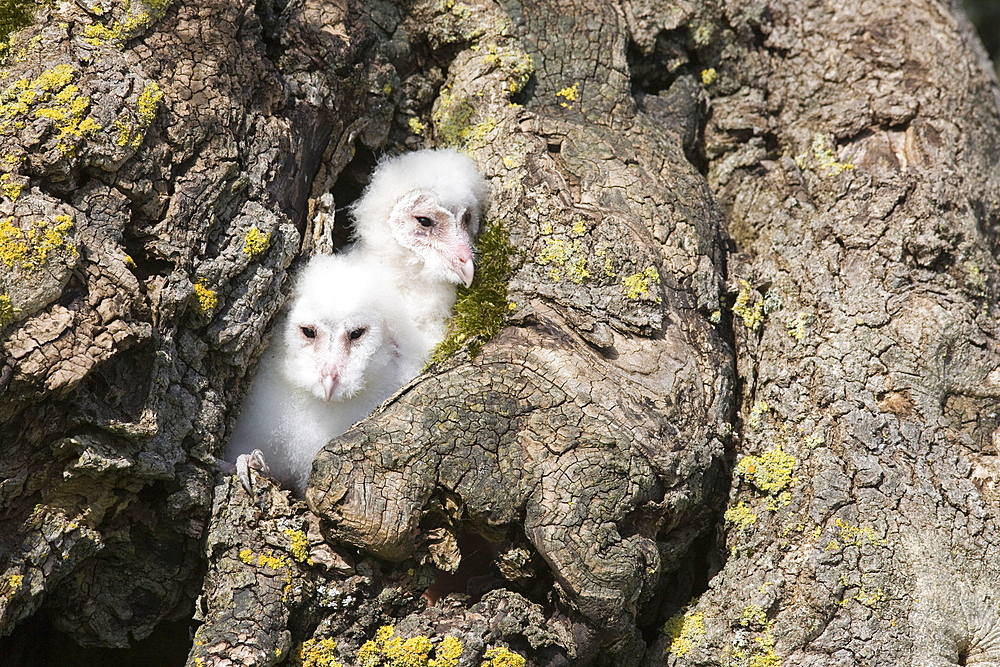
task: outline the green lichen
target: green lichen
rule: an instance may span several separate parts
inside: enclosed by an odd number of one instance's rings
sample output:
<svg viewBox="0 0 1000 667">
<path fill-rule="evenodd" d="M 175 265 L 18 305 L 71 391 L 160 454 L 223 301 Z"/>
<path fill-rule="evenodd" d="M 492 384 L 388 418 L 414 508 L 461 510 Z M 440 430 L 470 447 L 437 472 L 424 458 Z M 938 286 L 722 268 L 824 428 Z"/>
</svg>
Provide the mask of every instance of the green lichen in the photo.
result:
<svg viewBox="0 0 1000 667">
<path fill-rule="evenodd" d="M 311 638 L 299 645 L 290 655 L 290 663 L 295 667 L 342 667 L 340 662 L 335 658 L 335 651 L 337 644 L 334 640 L 326 638 L 321 639 Z"/>
<path fill-rule="evenodd" d="M 498 334 L 505 325 L 509 309 L 507 301 L 511 248 L 508 232 L 499 220 L 488 223 L 477 241 L 478 256 L 474 283 L 471 288 L 460 287 L 447 337 L 434 351 L 430 364 L 442 362 L 463 348 L 467 349 L 470 356 L 475 357 L 486 343 Z"/>
<path fill-rule="evenodd" d="M 72 217 L 65 215 L 56 215 L 51 220 L 41 219 L 22 227 L 16 225 L 12 216 L 0 222 L 0 262 L 11 268 L 17 268 L 23 270 L 32 270 L 44 265 L 50 254 L 56 251 L 64 251 L 76 255 L 76 247 L 68 240 L 67 235 L 73 227 Z"/>
<path fill-rule="evenodd" d="M 734 472 L 745 479 L 756 488 L 761 491 L 775 497 L 798 481 L 792 474 L 796 462 L 795 457 L 784 452 L 779 444 L 758 456 L 749 455 L 744 457 L 737 463 Z"/>
<path fill-rule="evenodd" d="M 283 532 L 290 538 L 290 545 L 289 549 L 293 557 L 296 561 L 310 565 L 314 565 L 310 555 L 308 537 L 304 531 L 292 529 L 287 529 Z"/>
<path fill-rule="evenodd" d="M 36 0 L 0 0 L 0 58 L 5 57 L 10 47 L 12 34 L 33 23 L 35 9 L 40 4 L 51 4 L 49 3 L 40 3 Z"/>
<path fill-rule="evenodd" d="M 622 280 L 623 291 L 627 299 L 633 299 L 648 298 L 651 294 L 652 285 L 660 285 L 660 276 L 658 271 L 655 266 L 650 266 L 642 271 L 629 275 Z M 657 295 L 652 299 L 657 303 L 661 302 L 661 297 Z"/>
<path fill-rule="evenodd" d="M 962 265 L 966 272 L 966 283 L 971 287 L 981 292 L 985 290 L 986 286 L 985 276 L 982 271 L 979 265 L 976 261 L 965 261 Z"/>
<path fill-rule="evenodd" d="M 686 656 L 698 643 L 705 634 L 704 621 L 704 612 L 691 612 L 689 604 L 683 611 L 670 618 L 663 627 L 663 631 L 671 640 L 665 652 L 681 657 Z"/>
<path fill-rule="evenodd" d="M 122 7 L 123 18 L 107 24 L 93 24 L 84 30 L 84 41 L 93 46 L 101 46 L 105 44 L 121 47 L 129 40 L 139 35 L 151 25 L 162 18 L 174 0 L 148 0 L 134 3 L 130 0 L 124 0 Z"/>
<path fill-rule="evenodd" d="M 445 146 L 472 148 L 484 144 L 487 136 L 494 131 L 497 126 L 497 120 L 491 116 L 479 122 L 472 122 L 476 111 L 467 100 L 455 98 L 448 88 L 441 90 L 437 104 L 432 113 L 432 118 L 438 134 Z"/>
<path fill-rule="evenodd" d="M 375 638 L 364 643 L 357 652 L 357 662 L 360 667 L 456 667 L 463 650 L 460 640 L 452 636 L 444 637 L 436 646 L 428 636 L 419 635 L 405 640 L 396 634 L 394 626 L 389 625 L 380 627 L 376 633 Z"/>
<path fill-rule="evenodd" d="M 725 521 L 734 524 L 737 529 L 743 529 L 755 523 L 758 519 L 757 515 L 744 501 L 740 501 L 733 507 L 728 509 L 724 514 Z"/>
<path fill-rule="evenodd" d="M 251 258 L 263 253 L 269 245 L 270 239 L 270 233 L 264 233 L 255 225 L 245 234 L 243 252 Z"/>
<path fill-rule="evenodd" d="M 218 304 L 218 298 L 216 292 L 207 287 L 203 281 L 198 281 L 193 285 L 198 310 L 201 314 L 206 315 L 216 308 Z"/>
<path fill-rule="evenodd" d="M 521 655 L 511 651 L 505 647 L 496 647 L 487 650 L 484 656 L 485 660 L 481 663 L 480 667 L 524 667 L 526 664 L 526 659 Z"/>
<path fill-rule="evenodd" d="M 764 305 L 762 300 L 758 300 L 751 305 L 751 293 L 752 289 L 749 283 L 745 280 L 739 280 L 740 289 L 733 307 L 733 313 L 741 319 L 746 327 L 752 331 L 757 331 L 763 323 L 764 317 Z"/>
</svg>

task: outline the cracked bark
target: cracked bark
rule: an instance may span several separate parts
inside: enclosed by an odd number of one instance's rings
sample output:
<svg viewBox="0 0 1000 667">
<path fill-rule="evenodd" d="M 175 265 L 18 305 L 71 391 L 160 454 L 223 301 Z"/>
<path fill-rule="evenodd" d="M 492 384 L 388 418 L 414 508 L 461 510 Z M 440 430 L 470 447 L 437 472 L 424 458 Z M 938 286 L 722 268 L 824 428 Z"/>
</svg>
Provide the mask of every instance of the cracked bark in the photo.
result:
<svg viewBox="0 0 1000 667">
<path fill-rule="evenodd" d="M 346 665 L 384 623 L 402 636 L 459 637 L 463 664 L 478 665 L 487 648 L 506 645 L 536 664 L 958 664 L 996 661 L 996 513 L 999 373 L 996 287 L 1000 95 L 962 17 L 942 3 L 816 3 L 488 2 L 463 3 L 219 2 L 171 3 L 162 16 L 137 21 L 141 6 L 117 6 L 101 16 L 70 3 L 40 8 L 37 23 L 18 34 L 3 74 L 4 104 L 64 63 L 72 74 L 37 104 L 80 95 L 92 126 L 72 126 L 29 105 L 24 127 L 2 126 L 4 182 L 3 217 L 26 233 L 39 221 L 73 220 L 46 256 L 5 262 L 0 417 L 0 570 L 0 633 L 39 613 L 83 645 L 127 646 L 167 619 L 197 616 L 189 664 L 273 665 L 291 658 L 305 639 L 333 638 Z M 476 355 L 463 352 L 434 368 L 318 456 L 305 507 L 262 480 L 252 496 L 212 471 L 297 258 L 343 242 L 340 208 L 358 194 L 377 154 L 425 144 L 459 143 L 475 157 L 493 186 L 488 219 L 501 222 L 511 242 L 508 326 Z M 119 26 L 119 38 L 94 40 L 88 25 Z M 448 593 L 457 579 L 461 590 L 426 608 L 420 592 Z M 146 119 L 154 81 L 164 96 Z"/>
</svg>

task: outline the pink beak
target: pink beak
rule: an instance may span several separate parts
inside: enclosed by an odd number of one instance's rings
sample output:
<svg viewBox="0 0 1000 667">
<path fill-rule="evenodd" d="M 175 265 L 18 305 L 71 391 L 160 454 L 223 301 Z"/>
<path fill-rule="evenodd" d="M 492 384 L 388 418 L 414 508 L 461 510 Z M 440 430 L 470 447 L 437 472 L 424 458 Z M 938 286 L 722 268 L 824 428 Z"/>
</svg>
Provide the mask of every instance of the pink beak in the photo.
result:
<svg viewBox="0 0 1000 667">
<path fill-rule="evenodd" d="M 474 263 L 471 257 L 468 259 L 460 258 L 455 262 L 454 267 L 455 271 L 458 276 L 464 283 L 466 287 L 471 287 L 474 277 Z"/>
<path fill-rule="evenodd" d="M 324 372 L 321 376 L 321 380 L 324 390 L 325 400 L 330 402 L 339 377 L 339 374 L 336 370 Z"/>
</svg>

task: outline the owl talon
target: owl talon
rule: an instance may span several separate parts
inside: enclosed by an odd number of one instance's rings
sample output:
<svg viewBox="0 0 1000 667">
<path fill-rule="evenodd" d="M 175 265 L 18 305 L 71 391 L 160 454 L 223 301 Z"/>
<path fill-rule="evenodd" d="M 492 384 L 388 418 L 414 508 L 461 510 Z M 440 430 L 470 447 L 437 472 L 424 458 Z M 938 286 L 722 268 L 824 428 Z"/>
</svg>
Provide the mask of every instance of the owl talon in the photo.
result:
<svg viewBox="0 0 1000 667">
<path fill-rule="evenodd" d="M 244 454 L 237 457 L 235 465 L 235 471 L 243 487 L 248 493 L 252 493 L 252 479 L 250 473 L 251 469 L 255 470 L 265 476 L 269 475 L 269 470 L 261 450 L 255 449 L 249 454 Z"/>
</svg>

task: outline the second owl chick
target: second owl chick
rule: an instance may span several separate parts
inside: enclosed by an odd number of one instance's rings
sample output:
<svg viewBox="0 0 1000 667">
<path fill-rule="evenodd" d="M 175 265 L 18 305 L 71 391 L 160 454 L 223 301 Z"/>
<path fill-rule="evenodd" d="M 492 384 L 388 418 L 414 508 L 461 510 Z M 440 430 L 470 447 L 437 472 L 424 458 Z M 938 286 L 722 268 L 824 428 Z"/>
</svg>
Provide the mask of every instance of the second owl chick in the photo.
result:
<svg viewBox="0 0 1000 667">
<path fill-rule="evenodd" d="M 451 309 L 456 301 L 456 285 L 471 285 L 474 275 L 473 240 L 478 233 L 487 198 L 487 185 L 472 159 L 452 149 L 429 149 L 407 153 L 380 163 L 374 172 L 369 186 L 352 209 L 356 244 L 350 253 L 363 255 L 378 263 L 399 288 L 421 334 L 427 354 L 444 338 Z"/>
<path fill-rule="evenodd" d="M 250 457 L 259 449 L 273 478 L 302 496 L 314 456 L 328 442 L 362 419 L 419 372 L 426 358 L 421 339 L 395 287 L 377 268 L 358 255 L 314 256 L 301 273 L 289 301 L 288 312 L 278 324 L 270 345 L 265 353 L 226 450 L 226 460 Z"/>
</svg>

